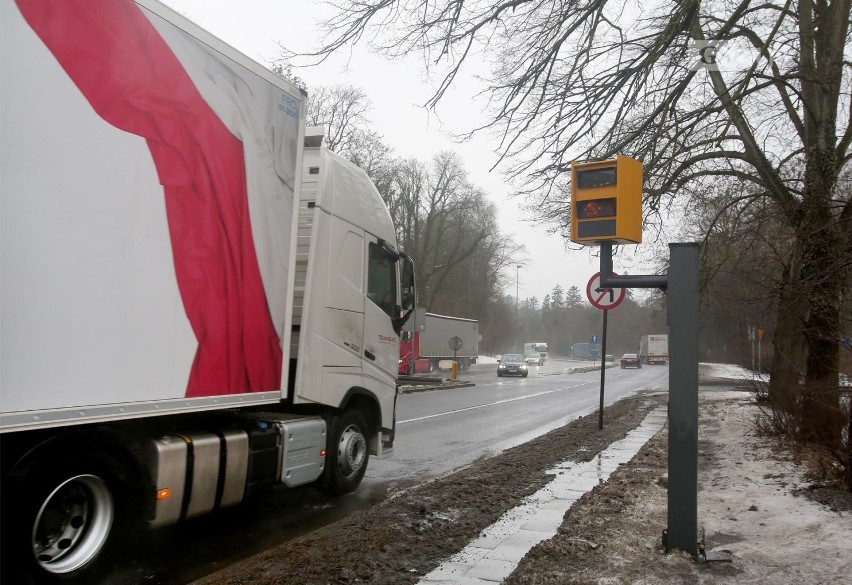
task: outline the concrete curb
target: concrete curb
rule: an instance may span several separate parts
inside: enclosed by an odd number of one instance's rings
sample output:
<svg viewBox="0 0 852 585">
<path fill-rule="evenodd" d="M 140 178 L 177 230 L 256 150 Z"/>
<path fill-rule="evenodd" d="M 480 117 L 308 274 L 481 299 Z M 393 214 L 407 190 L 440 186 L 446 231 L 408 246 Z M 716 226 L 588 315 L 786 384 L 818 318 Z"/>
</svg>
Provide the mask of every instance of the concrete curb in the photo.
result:
<svg viewBox="0 0 852 585">
<path fill-rule="evenodd" d="M 476 386 L 475 383 L 467 381 L 457 381 L 453 383 L 449 382 L 438 384 L 408 385 L 399 387 L 399 393 L 403 394 L 436 390 L 441 390 L 463 388 Z"/>
<path fill-rule="evenodd" d="M 618 467 L 632 460 L 644 444 L 665 426 L 667 418 L 665 406 L 650 412 L 641 423 L 622 439 L 609 445 L 588 462 L 565 461 L 546 472 L 555 478 L 535 493 L 525 498 L 523 502 L 507 512 L 497 521 L 483 530 L 479 537 L 470 542 L 460 551 L 444 561 L 435 569 L 420 579 L 417 585 L 489 585 L 502 582 L 518 565 L 527 552 L 540 542 L 550 539 L 556 534 L 563 522 L 565 513 L 586 493 L 598 485 L 605 483 Z"/>
</svg>

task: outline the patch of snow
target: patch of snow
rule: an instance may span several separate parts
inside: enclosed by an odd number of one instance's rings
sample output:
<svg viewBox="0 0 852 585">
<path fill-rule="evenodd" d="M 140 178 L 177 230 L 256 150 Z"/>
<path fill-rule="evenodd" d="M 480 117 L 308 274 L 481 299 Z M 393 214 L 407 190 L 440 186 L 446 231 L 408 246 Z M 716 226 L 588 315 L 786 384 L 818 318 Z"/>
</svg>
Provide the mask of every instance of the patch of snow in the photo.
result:
<svg viewBox="0 0 852 585">
<path fill-rule="evenodd" d="M 731 380 L 750 381 L 757 379 L 764 381 L 768 381 L 768 376 L 759 373 L 738 365 L 730 364 L 707 363 L 701 362 L 699 367 L 703 378 L 708 378 L 727 379 Z"/>
<path fill-rule="evenodd" d="M 753 436 L 753 421 L 758 412 L 755 405 L 741 397 L 704 410 L 699 433 L 712 442 L 717 460 L 711 466 L 699 467 L 699 487 L 698 510 L 700 523 L 706 531 L 709 550 L 727 550 L 733 555 L 734 563 L 742 572 L 736 580 L 742 583 L 795 583 L 801 585 L 833 582 L 852 569 L 849 544 L 852 533 L 852 517 L 796 494 L 810 483 L 805 477 L 805 467 L 790 459 L 772 455 L 776 444 L 772 439 Z"/>
</svg>

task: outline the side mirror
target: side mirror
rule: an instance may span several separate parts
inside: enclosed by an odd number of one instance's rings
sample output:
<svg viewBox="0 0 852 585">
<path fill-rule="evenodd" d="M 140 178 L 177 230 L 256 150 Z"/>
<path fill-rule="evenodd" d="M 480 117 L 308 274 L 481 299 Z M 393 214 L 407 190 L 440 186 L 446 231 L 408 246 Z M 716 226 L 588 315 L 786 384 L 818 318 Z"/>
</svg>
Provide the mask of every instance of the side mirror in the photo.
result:
<svg viewBox="0 0 852 585">
<path fill-rule="evenodd" d="M 393 327 L 397 334 L 401 333 L 403 327 L 415 309 L 416 303 L 415 275 L 413 261 L 410 257 L 404 254 L 400 254 L 398 260 L 400 263 L 399 269 L 400 281 L 400 294 L 399 317 L 392 319 Z"/>
<path fill-rule="evenodd" d="M 400 275 L 401 297 L 401 308 L 406 311 L 413 310 L 416 304 L 415 275 L 413 261 L 409 256 L 402 254 L 400 257 L 401 266 Z"/>
</svg>

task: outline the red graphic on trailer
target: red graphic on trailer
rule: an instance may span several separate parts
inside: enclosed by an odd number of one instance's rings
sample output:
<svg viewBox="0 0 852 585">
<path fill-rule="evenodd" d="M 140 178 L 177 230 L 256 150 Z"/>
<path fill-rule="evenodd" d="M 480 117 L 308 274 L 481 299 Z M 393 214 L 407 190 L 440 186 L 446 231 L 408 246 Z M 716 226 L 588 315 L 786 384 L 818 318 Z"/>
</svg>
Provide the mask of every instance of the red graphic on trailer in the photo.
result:
<svg viewBox="0 0 852 585">
<path fill-rule="evenodd" d="M 249 217 L 243 145 L 208 106 L 175 54 L 132 0 L 16 0 L 22 14 L 101 118 L 119 129 L 145 138 L 163 188 L 176 277 L 184 309 L 198 343 L 186 390 L 186 397 L 273 390 L 280 385 L 282 352 L 265 297 Z"/>
</svg>

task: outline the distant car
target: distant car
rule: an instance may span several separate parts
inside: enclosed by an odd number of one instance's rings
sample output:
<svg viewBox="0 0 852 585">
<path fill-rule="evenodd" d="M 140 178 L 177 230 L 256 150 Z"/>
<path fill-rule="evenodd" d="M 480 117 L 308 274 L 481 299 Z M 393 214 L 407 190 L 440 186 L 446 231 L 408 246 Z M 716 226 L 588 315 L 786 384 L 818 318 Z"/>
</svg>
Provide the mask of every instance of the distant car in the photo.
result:
<svg viewBox="0 0 852 585">
<path fill-rule="evenodd" d="M 642 367 L 641 363 L 637 354 L 633 353 L 629 353 L 623 355 L 620 360 L 620 367 L 623 369 L 629 367 L 633 367 L 640 368 Z"/>
<path fill-rule="evenodd" d="M 505 354 L 499 362 L 497 373 L 499 378 L 505 375 L 518 375 L 526 378 L 528 374 L 528 368 L 524 356 L 521 354 Z"/>
<path fill-rule="evenodd" d="M 615 360 L 614 356 L 610 354 L 608 354 L 605 356 L 605 360 L 608 362 L 614 362 Z"/>
<path fill-rule="evenodd" d="M 537 354 L 530 354 L 526 356 L 525 361 L 528 365 L 532 364 L 533 365 L 539 365 L 539 366 L 543 365 L 543 359 Z"/>
</svg>

